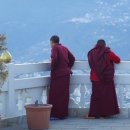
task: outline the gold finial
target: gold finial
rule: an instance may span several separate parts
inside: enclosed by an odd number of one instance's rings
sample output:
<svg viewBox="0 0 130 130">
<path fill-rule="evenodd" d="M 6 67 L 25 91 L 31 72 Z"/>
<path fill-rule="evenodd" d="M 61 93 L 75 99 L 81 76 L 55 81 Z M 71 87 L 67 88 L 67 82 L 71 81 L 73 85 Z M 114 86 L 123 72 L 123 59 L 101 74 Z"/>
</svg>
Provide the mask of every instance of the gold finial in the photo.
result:
<svg viewBox="0 0 130 130">
<path fill-rule="evenodd" d="M 10 63 L 12 59 L 12 57 L 9 51 L 7 49 L 5 50 L 4 51 L 1 56 L 0 58 L 0 62 L 1 61 L 5 63 Z"/>
</svg>

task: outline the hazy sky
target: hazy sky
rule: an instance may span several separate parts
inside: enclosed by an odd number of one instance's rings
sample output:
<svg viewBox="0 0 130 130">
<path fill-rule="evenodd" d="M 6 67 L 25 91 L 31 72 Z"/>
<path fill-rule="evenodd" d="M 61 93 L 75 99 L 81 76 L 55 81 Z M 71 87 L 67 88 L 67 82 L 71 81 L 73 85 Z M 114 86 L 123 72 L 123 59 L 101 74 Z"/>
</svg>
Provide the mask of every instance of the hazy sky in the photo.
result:
<svg viewBox="0 0 130 130">
<path fill-rule="evenodd" d="M 124 60 L 130 59 L 130 52 L 129 54 L 130 46 L 130 0 L 84 0 L 64 0 L 66 1 L 60 0 L 0 0 L 0 33 L 6 34 L 9 49 L 12 54 L 14 58 L 17 62 L 27 62 L 25 61 L 31 62 L 45 60 L 49 59 L 50 53 L 49 39 L 51 35 L 56 34 L 61 37 L 61 42 L 65 44 L 74 54 L 78 60 L 85 60 L 87 53 L 93 46 L 99 38 L 104 38 L 110 47 Z"/>
</svg>

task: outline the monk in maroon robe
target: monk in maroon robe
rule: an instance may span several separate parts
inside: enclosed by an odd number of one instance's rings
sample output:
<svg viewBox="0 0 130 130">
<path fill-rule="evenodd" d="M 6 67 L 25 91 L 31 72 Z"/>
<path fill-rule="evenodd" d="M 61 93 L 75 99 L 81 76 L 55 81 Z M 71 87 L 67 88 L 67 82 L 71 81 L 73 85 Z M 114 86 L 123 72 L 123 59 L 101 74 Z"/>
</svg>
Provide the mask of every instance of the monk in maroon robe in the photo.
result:
<svg viewBox="0 0 130 130">
<path fill-rule="evenodd" d="M 52 49 L 51 52 L 51 80 L 50 84 L 49 99 L 49 104 L 52 104 L 53 106 L 51 114 L 51 117 L 55 118 L 62 119 L 66 118 L 68 116 L 68 112 L 69 96 L 69 91 L 70 79 L 71 69 L 74 64 L 75 60 L 75 58 L 69 50 L 65 47 L 59 43 L 59 37 L 57 36 L 52 36 L 50 40 Z"/>
<path fill-rule="evenodd" d="M 114 63 L 120 63 L 120 58 L 114 53 L 109 49 L 111 48 L 106 47 L 106 44 L 104 40 L 99 40 L 96 45 L 88 54 L 88 60 L 91 70 L 91 78 L 90 76 L 92 83 L 92 92 L 90 106 L 89 115 L 88 113 L 87 118 L 93 118 L 108 117 L 114 115 L 119 114 L 119 110 L 117 98 L 115 89 L 114 78 Z"/>
</svg>

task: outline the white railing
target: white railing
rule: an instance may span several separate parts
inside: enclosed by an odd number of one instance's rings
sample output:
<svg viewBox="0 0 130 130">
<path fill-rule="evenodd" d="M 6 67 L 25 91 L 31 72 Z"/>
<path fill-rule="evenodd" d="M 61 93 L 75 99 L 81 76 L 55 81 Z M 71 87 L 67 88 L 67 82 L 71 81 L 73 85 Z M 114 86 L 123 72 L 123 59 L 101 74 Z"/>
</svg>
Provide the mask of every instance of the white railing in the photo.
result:
<svg viewBox="0 0 130 130">
<path fill-rule="evenodd" d="M 8 65 L 9 72 L 9 76 L 8 80 L 4 85 L 2 89 L 2 93 L 0 95 L 0 114 L 3 118 L 7 118 L 20 116 L 25 114 L 24 105 L 27 104 L 33 103 L 37 100 L 41 101 L 43 99 L 45 104 L 46 103 L 47 97 L 47 89 L 49 85 L 50 78 L 49 74 L 50 68 L 50 63 L 48 62 L 41 63 L 19 64 L 14 64 L 12 63 Z M 69 107 L 72 108 L 87 108 L 89 107 L 89 103 L 91 92 L 91 83 L 89 79 L 89 72 L 90 70 L 87 61 L 76 61 L 76 62 L 73 68 L 73 72 L 74 72 L 71 78 L 70 93 L 70 103 Z M 116 70 L 115 79 L 116 88 L 118 96 L 119 102 L 121 108 L 130 108 L 130 61 L 124 61 L 120 64 L 115 66 Z"/>
</svg>

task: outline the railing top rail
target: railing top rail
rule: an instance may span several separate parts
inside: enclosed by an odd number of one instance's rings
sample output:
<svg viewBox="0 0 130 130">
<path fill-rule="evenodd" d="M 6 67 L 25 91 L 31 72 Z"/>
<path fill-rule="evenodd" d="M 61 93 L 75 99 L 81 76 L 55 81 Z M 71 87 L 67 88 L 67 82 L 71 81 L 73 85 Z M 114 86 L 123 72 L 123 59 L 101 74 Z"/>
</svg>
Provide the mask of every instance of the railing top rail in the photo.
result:
<svg viewBox="0 0 130 130">
<path fill-rule="evenodd" d="M 13 72 L 15 77 L 16 76 L 22 74 L 32 73 L 37 72 L 50 71 L 50 63 L 49 61 L 47 62 L 31 63 L 18 64 L 14 64 L 12 63 L 7 65 L 11 68 L 13 67 L 14 68 Z M 76 70 L 90 70 L 89 66 L 88 61 L 76 61 L 73 68 L 71 69 Z M 130 72 L 130 61 L 122 61 L 120 64 L 116 65 L 115 64 L 115 69 L 123 72 Z"/>
</svg>

